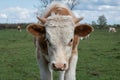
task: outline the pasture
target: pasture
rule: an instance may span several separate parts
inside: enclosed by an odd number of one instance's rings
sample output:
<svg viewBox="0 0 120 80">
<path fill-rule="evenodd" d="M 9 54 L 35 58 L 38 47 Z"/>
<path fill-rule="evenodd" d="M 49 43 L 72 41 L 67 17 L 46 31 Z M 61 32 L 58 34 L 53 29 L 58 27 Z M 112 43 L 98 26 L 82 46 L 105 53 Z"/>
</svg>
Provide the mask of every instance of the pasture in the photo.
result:
<svg viewBox="0 0 120 80">
<path fill-rule="evenodd" d="M 77 80 L 120 80 L 120 29 L 116 31 L 118 32 L 116 33 L 109 33 L 108 30 L 104 29 L 102 31 L 102 29 L 100 30 L 96 30 L 91 34 L 89 39 L 80 41 L 80 44 L 78 48 L 79 52 L 79 58 L 77 68 Z M 22 30 L 24 31 L 20 32 L 16 30 L 0 30 L 0 80 L 39 80 L 39 69 L 36 60 L 35 48 L 33 42 L 32 36 L 25 31 L 27 30 Z M 57 77 L 57 75 L 54 75 L 55 79 L 53 80 L 58 80 Z"/>
</svg>

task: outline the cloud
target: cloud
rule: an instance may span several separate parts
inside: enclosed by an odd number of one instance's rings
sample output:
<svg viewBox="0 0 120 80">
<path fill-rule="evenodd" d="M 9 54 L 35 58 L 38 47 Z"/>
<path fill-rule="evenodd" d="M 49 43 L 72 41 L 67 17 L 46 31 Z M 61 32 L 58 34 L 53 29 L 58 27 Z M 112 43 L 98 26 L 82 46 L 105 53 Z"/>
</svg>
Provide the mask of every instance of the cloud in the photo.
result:
<svg viewBox="0 0 120 80">
<path fill-rule="evenodd" d="M 78 5 L 77 3 L 77 7 L 76 5 L 74 9 L 85 10 L 104 10 L 104 7 L 106 10 L 110 10 L 108 9 L 113 10 L 120 10 L 120 1 L 119 0 L 113 1 L 115 0 L 80 0 L 79 3 Z"/>
<path fill-rule="evenodd" d="M 106 5 L 102 5 L 98 7 L 98 10 L 118 10 L 116 11 L 120 10 L 120 6 L 116 6 Z"/>
<path fill-rule="evenodd" d="M 30 18 L 31 14 L 34 14 L 35 12 L 35 10 L 31 10 L 24 8 L 22 8 L 18 6 L 16 7 L 11 7 L 4 10 L 6 12 L 8 12 L 15 15 L 14 18 L 15 16 L 20 19 L 25 19 Z"/>
<path fill-rule="evenodd" d="M 7 18 L 7 15 L 2 13 L 0 14 L 0 18 Z"/>
<path fill-rule="evenodd" d="M 3 13 L 6 13 L 4 14 L 0 14 L 0 17 L 8 18 L 8 19 L 11 23 L 12 21 L 15 22 L 34 22 L 35 20 L 35 12 L 38 10 L 34 9 L 36 10 L 24 8 L 17 6 L 15 7 L 9 7 L 0 11 Z M 32 17 L 33 17 L 33 18 L 32 19 Z"/>
<path fill-rule="evenodd" d="M 108 24 L 119 24 L 120 22 L 119 23 L 120 19 L 120 15 L 118 11 L 106 11 L 108 12 L 104 11 L 93 11 L 85 10 L 79 11 L 81 10 L 75 10 L 74 13 L 77 17 L 84 17 L 84 20 L 83 18 L 82 23 L 91 23 L 93 21 L 97 21 L 98 17 L 102 15 L 106 15 L 105 16 L 107 20 Z"/>
<path fill-rule="evenodd" d="M 75 13 L 77 16 L 81 16 L 84 17 L 84 20 L 81 22 L 86 23 L 91 23 L 91 21 L 97 21 L 98 17 L 102 15 L 106 15 L 105 16 L 107 19 L 108 24 L 120 24 L 119 20 L 120 22 L 120 1 L 119 0 L 113 1 L 115 0 L 89 0 L 91 1 L 87 0 L 80 0 L 80 4 L 77 5 L 74 9 L 76 10 Z"/>
</svg>

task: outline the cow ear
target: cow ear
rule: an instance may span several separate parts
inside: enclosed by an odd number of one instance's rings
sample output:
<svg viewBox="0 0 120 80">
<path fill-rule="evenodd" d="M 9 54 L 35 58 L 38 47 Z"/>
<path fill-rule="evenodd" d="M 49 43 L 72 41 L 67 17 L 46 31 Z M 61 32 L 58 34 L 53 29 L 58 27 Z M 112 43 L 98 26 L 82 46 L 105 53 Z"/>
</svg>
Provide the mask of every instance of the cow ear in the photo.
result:
<svg viewBox="0 0 120 80">
<path fill-rule="evenodd" d="M 77 35 L 83 37 L 84 37 L 93 31 L 94 31 L 93 27 L 89 26 L 91 25 L 84 24 L 80 24 L 75 27 L 75 32 L 74 30 L 75 35 Z"/>
<path fill-rule="evenodd" d="M 37 36 L 42 35 L 40 34 L 45 34 L 45 27 L 43 25 L 37 24 L 31 24 L 27 26 L 27 29 L 32 35 Z"/>
</svg>

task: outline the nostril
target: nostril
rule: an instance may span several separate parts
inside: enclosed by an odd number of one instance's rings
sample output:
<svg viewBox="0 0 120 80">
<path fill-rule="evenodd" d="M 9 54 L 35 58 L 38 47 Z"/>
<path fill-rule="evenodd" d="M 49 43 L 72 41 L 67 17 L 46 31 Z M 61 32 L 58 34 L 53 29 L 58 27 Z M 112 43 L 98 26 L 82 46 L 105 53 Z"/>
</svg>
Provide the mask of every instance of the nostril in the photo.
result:
<svg viewBox="0 0 120 80">
<path fill-rule="evenodd" d="M 64 68 L 66 68 L 66 64 L 64 64 Z"/>
<path fill-rule="evenodd" d="M 55 64 L 53 62 L 52 67 L 55 68 L 56 68 Z"/>
</svg>

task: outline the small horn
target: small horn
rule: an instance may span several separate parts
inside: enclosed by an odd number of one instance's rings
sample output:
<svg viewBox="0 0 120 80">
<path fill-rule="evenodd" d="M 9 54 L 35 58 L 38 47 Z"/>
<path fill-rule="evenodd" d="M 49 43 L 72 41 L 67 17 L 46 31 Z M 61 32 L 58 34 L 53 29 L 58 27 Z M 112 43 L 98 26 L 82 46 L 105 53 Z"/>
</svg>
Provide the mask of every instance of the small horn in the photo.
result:
<svg viewBox="0 0 120 80">
<path fill-rule="evenodd" d="M 41 18 L 37 16 L 37 19 L 44 24 L 46 22 L 46 18 Z"/>
<path fill-rule="evenodd" d="M 74 22 L 77 23 L 81 21 L 82 19 L 83 21 L 83 17 L 79 18 L 74 19 Z"/>
</svg>

